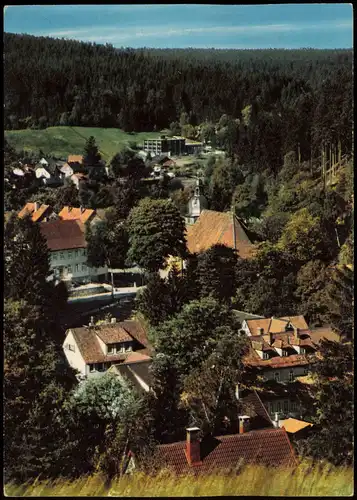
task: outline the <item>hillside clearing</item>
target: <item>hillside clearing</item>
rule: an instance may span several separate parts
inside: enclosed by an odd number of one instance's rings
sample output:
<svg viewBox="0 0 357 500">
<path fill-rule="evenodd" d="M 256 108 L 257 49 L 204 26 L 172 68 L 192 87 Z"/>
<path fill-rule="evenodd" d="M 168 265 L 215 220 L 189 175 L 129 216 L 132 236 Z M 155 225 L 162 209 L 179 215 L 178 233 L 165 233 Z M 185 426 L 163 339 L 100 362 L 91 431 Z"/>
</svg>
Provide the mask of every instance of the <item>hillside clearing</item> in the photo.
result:
<svg viewBox="0 0 357 500">
<path fill-rule="evenodd" d="M 109 161 L 115 153 L 121 150 L 131 142 L 136 142 L 139 146 L 147 138 L 155 138 L 160 136 L 160 132 L 127 133 L 120 129 L 113 128 L 79 127 L 59 126 L 39 130 L 29 129 L 5 131 L 5 137 L 16 150 L 35 151 L 42 150 L 44 154 L 50 154 L 60 158 L 66 159 L 69 154 L 82 154 L 84 148 L 85 142 L 90 136 L 94 136 L 101 152 L 104 160 Z"/>
</svg>

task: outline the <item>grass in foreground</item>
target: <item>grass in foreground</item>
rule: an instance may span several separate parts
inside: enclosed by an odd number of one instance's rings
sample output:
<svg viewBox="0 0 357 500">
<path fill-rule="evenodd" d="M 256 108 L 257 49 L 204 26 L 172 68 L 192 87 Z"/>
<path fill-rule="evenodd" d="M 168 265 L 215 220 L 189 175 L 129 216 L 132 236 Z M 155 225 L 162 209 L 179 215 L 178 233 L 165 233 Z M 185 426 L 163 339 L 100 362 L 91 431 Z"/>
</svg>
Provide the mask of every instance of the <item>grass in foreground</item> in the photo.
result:
<svg viewBox="0 0 357 500">
<path fill-rule="evenodd" d="M 70 126 L 59 126 L 55 127 L 51 127 L 41 130 L 25 129 L 21 130 L 5 131 L 5 137 L 16 150 L 37 151 L 41 149 L 45 154 L 49 154 L 65 158 L 70 154 L 82 154 L 84 148 L 85 142 L 91 135 L 95 137 L 98 147 L 102 151 L 104 160 L 109 161 L 115 153 L 121 150 L 131 142 L 142 144 L 145 138 L 155 138 L 160 136 L 160 132 L 142 132 L 129 134 L 118 128 L 68 127 Z"/>
<path fill-rule="evenodd" d="M 203 477 L 193 478 L 189 476 L 179 478 L 173 475 L 168 471 L 163 471 L 155 477 L 138 472 L 131 476 L 126 476 L 115 479 L 108 484 L 102 476 L 98 475 L 86 477 L 71 481 L 61 479 L 53 481 L 36 481 L 31 484 L 19 485 L 9 484 L 5 486 L 5 495 L 10 496 L 22 497 L 41 496 L 107 496 L 122 497 L 131 496 L 135 497 L 184 496 L 244 496 L 248 495 L 265 496 L 353 496 L 353 467 L 334 467 L 328 464 L 319 466 L 305 460 L 294 471 L 280 468 L 272 469 L 259 466 L 246 466 L 241 472 L 227 476 L 221 475 L 211 475 Z"/>
</svg>

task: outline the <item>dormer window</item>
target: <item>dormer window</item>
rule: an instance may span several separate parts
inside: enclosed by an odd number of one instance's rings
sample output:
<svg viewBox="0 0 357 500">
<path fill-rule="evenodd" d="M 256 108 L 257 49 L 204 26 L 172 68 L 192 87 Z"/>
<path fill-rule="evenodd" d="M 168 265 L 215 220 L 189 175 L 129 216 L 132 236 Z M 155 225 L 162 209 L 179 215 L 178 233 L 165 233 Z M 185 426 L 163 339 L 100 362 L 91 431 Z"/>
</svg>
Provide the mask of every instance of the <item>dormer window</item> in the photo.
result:
<svg viewBox="0 0 357 500">
<path fill-rule="evenodd" d="M 288 356 L 289 354 L 287 350 L 288 349 L 283 349 L 282 352 L 282 356 Z"/>
<path fill-rule="evenodd" d="M 108 354 L 115 354 L 115 346 L 111 344 L 109 345 L 108 346 Z"/>
<path fill-rule="evenodd" d="M 300 349 L 300 354 L 305 355 L 306 353 L 306 349 L 302 347 Z"/>
<path fill-rule="evenodd" d="M 269 353 L 267 352 L 263 352 L 263 359 L 267 360 L 268 358 L 269 360 Z"/>
</svg>

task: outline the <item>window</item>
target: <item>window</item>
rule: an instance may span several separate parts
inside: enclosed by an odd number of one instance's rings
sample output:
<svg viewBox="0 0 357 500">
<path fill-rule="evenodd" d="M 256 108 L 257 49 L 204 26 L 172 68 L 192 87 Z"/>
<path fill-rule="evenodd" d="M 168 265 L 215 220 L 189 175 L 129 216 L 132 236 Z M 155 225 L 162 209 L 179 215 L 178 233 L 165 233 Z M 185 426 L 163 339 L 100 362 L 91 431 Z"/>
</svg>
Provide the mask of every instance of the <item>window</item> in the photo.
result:
<svg viewBox="0 0 357 500">
<path fill-rule="evenodd" d="M 72 273 L 72 266 L 70 265 L 68 265 L 68 273 Z"/>
<path fill-rule="evenodd" d="M 51 255 L 51 256 L 53 260 L 57 260 L 57 253 L 55 252 L 54 251 Z"/>
<path fill-rule="evenodd" d="M 309 366 L 305 366 L 304 369 L 304 375 L 307 375 L 309 372 Z"/>
<path fill-rule="evenodd" d="M 72 257 L 72 253 L 69 249 L 68 254 L 68 258 L 71 258 Z"/>
<path fill-rule="evenodd" d="M 78 272 L 79 270 L 79 264 L 76 264 L 75 267 L 75 271 Z"/>
<path fill-rule="evenodd" d="M 126 351 L 125 346 L 121 346 L 120 348 L 120 352 L 125 352 Z"/>
<path fill-rule="evenodd" d="M 86 264 L 82 264 L 82 271 L 86 271 L 86 266 L 87 268 Z"/>
<path fill-rule="evenodd" d="M 285 349 L 283 349 L 282 352 L 282 356 L 288 356 L 288 351 Z"/>
<path fill-rule="evenodd" d="M 64 252 L 60 252 L 60 259 L 62 259 L 63 261 L 64 257 Z"/>
<path fill-rule="evenodd" d="M 304 348 L 300 348 L 300 354 L 305 355 L 306 353 L 306 349 Z"/>
<path fill-rule="evenodd" d="M 280 374 L 279 372 L 275 372 L 274 377 L 275 381 L 280 382 Z"/>
<path fill-rule="evenodd" d="M 279 401 L 278 400 L 276 408 L 278 409 L 276 410 L 279 414 L 281 411 L 281 402 Z"/>
<path fill-rule="evenodd" d="M 127 349 L 127 351 L 132 351 L 132 345 L 129 345 Z"/>
<path fill-rule="evenodd" d="M 89 370 L 90 372 L 94 372 L 95 370 L 95 364 L 89 364 Z"/>
<path fill-rule="evenodd" d="M 78 257 L 78 251 L 76 248 L 75 253 L 75 257 Z"/>
<path fill-rule="evenodd" d="M 263 352 L 263 359 L 269 359 L 269 353 L 265 352 Z"/>
<path fill-rule="evenodd" d="M 68 344 L 68 350 L 69 350 L 73 352 L 75 352 L 75 345 Z"/>
<path fill-rule="evenodd" d="M 103 371 L 104 369 L 104 364 L 102 363 L 98 363 L 97 366 L 97 370 L 99 371 Z"/>
<path fill-rule="evenodd" d="M 108 354 L 114 354 L 115 352 L 115 346 L 113 345 L 108 345 Z"/>
<path fill-rule="evenodd" d="M 295 377 L 294 376 L 294 371 L 292 370 L 290 370 L 289 375 L 289 382 L 293 382 Z"/>
<path fill-rule="evenodd" d="M 289 402 L 288 400 L 284 400 L 283 405 L 284 409 L 284 413 L 287 413 L 289 410 Z"/>
<path fill-rule="evenodd" d="M 291 401 L 290 408 L 291 406 L 291 411 L 295 412 L 296 410 L 297 412 L 297 402 L 295 401 Z"/>
</svg>

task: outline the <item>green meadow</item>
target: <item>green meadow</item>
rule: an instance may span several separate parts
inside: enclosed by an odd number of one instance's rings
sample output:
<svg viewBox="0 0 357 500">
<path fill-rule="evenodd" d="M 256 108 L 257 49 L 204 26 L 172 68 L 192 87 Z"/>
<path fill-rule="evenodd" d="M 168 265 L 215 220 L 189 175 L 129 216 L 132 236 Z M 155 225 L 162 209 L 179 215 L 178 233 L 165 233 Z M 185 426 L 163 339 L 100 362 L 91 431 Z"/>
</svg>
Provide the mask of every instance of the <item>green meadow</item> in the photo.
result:
<svg viewBox="0 0 357 500">
<path fill-rule="evenodd" d="M 192 496 L 279 496 L 283 497 L 300 496 L 306 497 L 311 496 L 353 496 L 353 467 L 334 467 L 329 464 L 317 465 L 305 460 L 295 470 L 278 468 L 271 469 L 260 466 L 246 466 L 237 473 L 228 475 L 218 474 L 193 478 L 192 476 L 178 477 L 165 470 L 161 471 L 158 475 L 147 475 L 141 472 L 116 478 L 109 482 L 99 475 L 88 476 L 75 480 L 68 480 L 60 479 L 53 481 L 45 481 L 37 480 L 30 484 L 18 485 L 11 484 L 5 485 L 5 496 L 25 497 L 40 496 L 69 496 L 156 497 L 165 496 L 169 497 Z"/>
<path fill-rule="evenodd" d="M 154 138 L 159 137 L 160 132 L 127 133 L 120 129 L 112 128 L 78 127 L 59 126 L 39 130 L 29 129 L 5 131 L 5 137 L 16 150 L 35 151 L 42 150 L 44 154 L 50 154 L 64 159 L 70 154 L 82 154 L 85 142 L 90 136 L 94 136 L 101 153 L 104 160 L 109 161 L 113 155 L 127 146 L 132 142 L 142 145 L 145 138 Z"/>
</svg>

